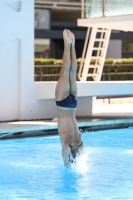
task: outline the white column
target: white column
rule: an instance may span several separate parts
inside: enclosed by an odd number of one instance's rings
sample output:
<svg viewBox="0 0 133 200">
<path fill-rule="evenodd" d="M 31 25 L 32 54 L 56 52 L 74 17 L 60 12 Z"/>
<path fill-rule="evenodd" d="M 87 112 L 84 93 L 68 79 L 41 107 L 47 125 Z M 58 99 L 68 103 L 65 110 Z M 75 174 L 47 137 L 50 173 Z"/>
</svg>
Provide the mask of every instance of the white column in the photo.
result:
<svg viewBox="0 0 133 200">
<path fill-rule="evenodd" d="M 0 0 L 0 30 L 1 28 L 0 35 L 0 121 L 12 120 L 25 118 L 30 118 L 32 114 L 32 109 L 35 103 L 35 97 L 34 74 L 34 15 L 34 0 Z"/>
<path fill-rule="evenodd" d="M 78 97 L 77 100 L 78 100 L 78 104 L 76 112 L 76 116 L 92 116 L 92 109 L 93 105 L 91 104 L 93 104 L 92 99 L 92 97 Z"/>
</svg>

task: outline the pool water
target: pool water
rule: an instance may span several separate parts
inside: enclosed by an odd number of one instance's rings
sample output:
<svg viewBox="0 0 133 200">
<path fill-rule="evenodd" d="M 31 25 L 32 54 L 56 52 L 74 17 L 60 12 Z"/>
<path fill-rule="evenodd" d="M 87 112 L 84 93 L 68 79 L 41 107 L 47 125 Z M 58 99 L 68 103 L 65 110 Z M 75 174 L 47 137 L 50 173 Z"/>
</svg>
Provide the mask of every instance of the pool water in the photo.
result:
<svg viewBox="0 0 133 200">
<path fill-rule="evenodd" d="M 24 200 L 28 199 L 33 200 L 89 200 L 105 200 L 118 199 L 133 200 L 133 127 L 129 127 L 131 128 L 123 129 L 109 130 L 83 133 L 84 148 L 84 152 L 83 154 L 71 168 L 64 167 L 61 154 L 61 148 L 59 136 L 40 137 L 32 138 L 5 140 L 0 140 L 0 200 Z"/>
</svg>

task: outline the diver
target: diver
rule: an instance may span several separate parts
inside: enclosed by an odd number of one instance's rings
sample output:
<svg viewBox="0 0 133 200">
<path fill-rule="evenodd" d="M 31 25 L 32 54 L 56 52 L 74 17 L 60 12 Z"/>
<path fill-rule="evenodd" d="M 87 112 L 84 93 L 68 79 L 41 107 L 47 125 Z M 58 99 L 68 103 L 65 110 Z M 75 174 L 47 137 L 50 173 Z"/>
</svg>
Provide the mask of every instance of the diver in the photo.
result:
<svg viewBox="0 0 133 200">
<path fill-rule="evenodd" d="M 75 161 L 76 157 L 82 153 L 83 148 L 83 144 L 80 130 L 79 130 L 75 116 L 75 113 L 77 105 L 77 99 L 76 101 L 77 91 L 76 79 L 77 65 L 75 47 L 75 36 L 70 30 L 66 29 L 63 32 L 64 45 L 64 49 L 62 66 L 60 74 L 60 77 L 56 86 L 55 95 L 58 114 L 58 131 L 60 136 L 62 147 L 62 155 L 65 167 L 66 166 L 71 166 L 71 163 Z"/>
</svg>

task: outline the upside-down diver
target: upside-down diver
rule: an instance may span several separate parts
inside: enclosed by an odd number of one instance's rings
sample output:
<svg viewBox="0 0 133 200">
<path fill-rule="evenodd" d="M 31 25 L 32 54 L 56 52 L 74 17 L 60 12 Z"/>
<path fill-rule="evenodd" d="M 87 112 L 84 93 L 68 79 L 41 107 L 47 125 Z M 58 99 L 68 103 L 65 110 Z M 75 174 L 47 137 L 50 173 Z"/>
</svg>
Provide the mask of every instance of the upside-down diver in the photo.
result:
<svg viewBox="0 0 133 200">
<path fill-rule="evenodd" d="M 77 105 L 77 99 L 76 101 L 77 92 L 76 75 L 77 69 L 77 65 L 75 47 L 75 37 L 73 33 L 69 30 L 64 29 L 63 33 L 64 45 L 64 50 L 62 66 L 59 80 L 58 81 L 55 92 L 56 102 L 58 114 L 58 129 L 61 141 L 62 147 L 62 155 L 65 166 L 71 166 L 71 164 L 80 153 L 81 155 L 83 148 L 83 143 L 81 137 L 81 133 L 78 127 L 77 122 L 75 117 L 75 113 Z"/>
</svg>

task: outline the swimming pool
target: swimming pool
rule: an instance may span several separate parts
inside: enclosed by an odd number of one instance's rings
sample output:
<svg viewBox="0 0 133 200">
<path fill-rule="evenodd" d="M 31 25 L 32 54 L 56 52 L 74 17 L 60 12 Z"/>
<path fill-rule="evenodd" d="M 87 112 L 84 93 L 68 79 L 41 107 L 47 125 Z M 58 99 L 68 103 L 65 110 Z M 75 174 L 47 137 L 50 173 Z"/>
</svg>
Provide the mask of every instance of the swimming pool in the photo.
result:
<svg viewBox="0 0 133 200">
<path fill-rule="evenodd" d="M 42 137 L 8 140 L 0 140 L 0 200 L 24 200 L 28 199 L 33 200 L 82 200 L 86 199 L 95 200 L 105 200 L 116 199 L 123 200 L 121 199 L 132 200 L 133 198 L 133 127 L 125 129 L 120 129 L 83 133 L 84 148 L 84 152 L 83 156 L 77 159 L 77 163 L 73 164 L 71 168 L 64 168 L 61 155 L 61 148 L 59 136 Z"/>
</svg>

